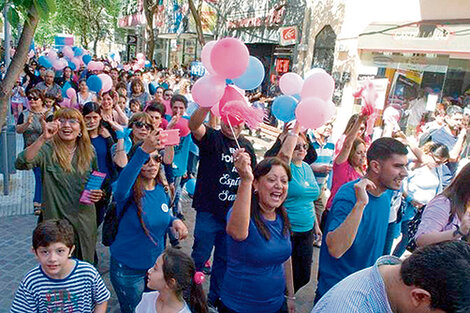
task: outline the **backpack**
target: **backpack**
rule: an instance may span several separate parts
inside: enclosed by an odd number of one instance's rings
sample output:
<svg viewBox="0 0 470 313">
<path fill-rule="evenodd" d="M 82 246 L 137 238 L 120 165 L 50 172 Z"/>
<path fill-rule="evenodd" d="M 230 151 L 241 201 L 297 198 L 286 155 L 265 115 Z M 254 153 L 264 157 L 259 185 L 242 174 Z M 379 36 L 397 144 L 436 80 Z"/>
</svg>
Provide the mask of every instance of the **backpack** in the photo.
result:
<svg viewBox="0 0 470 313">
<path fill-rule="evenodd" d="M 102 245 L 109 247 L 113 243 L 116 237 L 118 230 L 119 224 L 122 218 L 130 205 L 132 201 L 132 197 L 129 197 L 128 201 L 125 204 L 119 216 L 117 216 L 117 204 L 115 201 L 111 201 L 106 212 L 103 223 L 102 232 Z"/>
</svg>

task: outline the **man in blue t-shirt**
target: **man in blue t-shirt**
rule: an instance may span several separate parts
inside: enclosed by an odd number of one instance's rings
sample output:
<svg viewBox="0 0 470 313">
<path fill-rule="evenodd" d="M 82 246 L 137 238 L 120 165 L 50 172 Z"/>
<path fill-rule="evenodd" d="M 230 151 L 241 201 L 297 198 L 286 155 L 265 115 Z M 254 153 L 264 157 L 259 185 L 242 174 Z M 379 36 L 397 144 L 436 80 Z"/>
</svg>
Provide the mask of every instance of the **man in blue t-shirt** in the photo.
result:
<svg viewBox="0 0 470 313">
<path fill-rule="evenodd" d="M 407 177 L 407 147 L 393 138 L 384 137 L 373 142 L 367 153 L 368 167 L 366 175 L 361 179 L 350 182 L 341 187 L 335 197 L 326 221 L 325 230 L 320 252 L 319 272 L 316 301 L 320 299 L 329 289 L 348 275 L 373 265 L 383 252 L 388 223 L 392 194 L 388 189 L 397 190 L 401 188 L 402 181 Z"/>
</svg>

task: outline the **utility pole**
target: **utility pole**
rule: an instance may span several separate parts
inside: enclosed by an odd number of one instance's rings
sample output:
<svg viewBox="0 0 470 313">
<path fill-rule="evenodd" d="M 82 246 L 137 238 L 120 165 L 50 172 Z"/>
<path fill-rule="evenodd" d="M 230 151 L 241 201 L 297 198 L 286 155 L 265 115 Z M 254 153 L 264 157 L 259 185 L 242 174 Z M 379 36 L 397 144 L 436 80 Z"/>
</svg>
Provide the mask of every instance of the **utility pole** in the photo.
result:
<svg viewBox="0 0 470 313">
<path fill-rule="evenodd" d="M 8 139 L 7 132 L 9 124 L 11 118 L 11 114 L 10 99 L 8 101 L 6 108 L 7 121 L 4 126 L 1 133 L 3 144 L 3 151 L 2 155 L 3 163 L 3 187 L 4 195 L 9 195 L 9 185 L 10 179 L 9 175 L 8 148 Z M 5 69 L 8 69 L 10 62 L 10 35 L 11 29 L 10 24 L 7 16 L 9 8 L 9 4 L 6 2 L 3 10 L 4 24 L 4 51 Z"/>
</svg>

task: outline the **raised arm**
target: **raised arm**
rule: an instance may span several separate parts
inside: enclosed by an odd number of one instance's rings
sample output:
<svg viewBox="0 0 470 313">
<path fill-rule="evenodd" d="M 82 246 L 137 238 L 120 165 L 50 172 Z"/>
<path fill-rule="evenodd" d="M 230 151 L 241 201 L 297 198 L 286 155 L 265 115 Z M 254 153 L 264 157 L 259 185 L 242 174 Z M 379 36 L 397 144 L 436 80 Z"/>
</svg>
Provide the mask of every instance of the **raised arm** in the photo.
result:
<svg viewBox="0 0 470 313">
<path fill-rule="evenodd" d="M 458 136 L 458 139 L 452 150 L 449 151 L 449 161 L 452 162 L 458 162 L 460 158 L 460 155 L 462 151 L 465 140 L 467 133 L 467 129 L 465 128 L 460 131 L 460 132 Z"/>
<path fill-rule="evenodd" d="M 25 158 L 27 162 L 31 162 L 36 156 L 45 142 L 49 140 L 57 133 L 59 128 L 59 124 L 57 121 L 53 121 L 45 124 L 45 129 L 43 130 L 43 134 L 32 144 L 28 147 L 26 148 L 25 153 Z"/>
<path fill-rule="evenodd" d="M 336 164 L 341 164 L 347 161 L 349 155 L 353 145 L 354 140 L 357 138 L 357 134 L 360 128 L 362 123 L 367 119 L 367 116 L 359 115 L 359 116 L 356 120 L 353 126 L 346 135 L 342 148 L 340 152 L 336 158 L 335 161 Z"/>
<path fill-rule="evenodd" d="M 233 205 L 231 214 L 226 227 L 227 234 L 231 236 L 234 240 L 241 241 L 245 240 L 248 236 L 248 232 L 250 220 L 251 204 L 252 191 L 253 175 L 251 165 L 250 167 L 251 162 L 249 154 L 244 151 L 244 149 L 238 149 L 233 155 L 235 168 L 236 168 L 240 177 L 240 184 L 238 187 L 237 195 Z"/>
<path fill-rule="evenodd" d="M 300 124 L 296 123 L 293 128 L 292 130 L 288 131 L 286 139 L 284 141 L 278 154 L 278 157 L 288 164 L 290 164 L 294 150 L 296 145 L 300 130 Z"/>
<path fill-rule="evenodd" d="M 192 115 L 188 125 L 195 139 L 199 141 L 205 135 L 206 131 L 206 127 L 203 123 L 207 115 L 207 114 L 210 110 L 210 108 L 204 107 L 199 107 Z"/>
<path fill-rule="evenodd" d="M 337 259 L 343 256 L 352 245 L 355 239 L 362 217 L 364 209 L 368 203 L 369 199 L 367 192 L 368 189 L 375 189 L 375 184 L 367 178 L 362 178 L 359 182 L 354 185 L 356 196 L 356 203 L 344 221 L 334 230 L 327 233 L 326 238 L 326 243 L 330 254 Z"/>
</svg>

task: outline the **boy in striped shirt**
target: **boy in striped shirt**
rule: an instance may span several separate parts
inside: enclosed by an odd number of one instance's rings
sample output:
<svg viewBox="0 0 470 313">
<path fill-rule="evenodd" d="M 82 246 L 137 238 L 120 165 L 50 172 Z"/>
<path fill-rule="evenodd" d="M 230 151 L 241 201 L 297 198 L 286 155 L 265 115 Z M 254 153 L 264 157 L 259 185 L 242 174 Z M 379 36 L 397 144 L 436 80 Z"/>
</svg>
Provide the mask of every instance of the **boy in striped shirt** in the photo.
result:
<svg viewBox="0 0 470 313">
<path fill-rule="evenodd" d="M 67 220 L 49 220 L 38 224 L 33 233 L 33 250 L 40 264 L 28 272 L 23 279 L 16 293 L 11 309 L 11 313 L 22 312 L 36 312 L 40 313 L 59 312 L 89 312 L 102 313 L 106 312 L 107 304 L 110 294 L 97 270 L 89 263 L 70 258 L 74 249 L 74 230 Z"/>
</svg>

